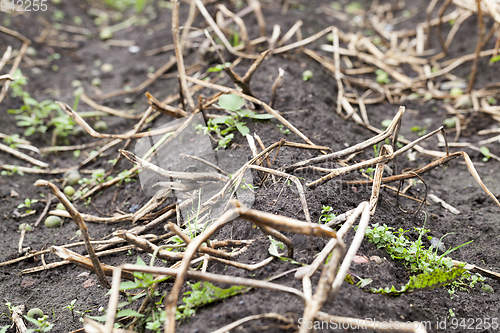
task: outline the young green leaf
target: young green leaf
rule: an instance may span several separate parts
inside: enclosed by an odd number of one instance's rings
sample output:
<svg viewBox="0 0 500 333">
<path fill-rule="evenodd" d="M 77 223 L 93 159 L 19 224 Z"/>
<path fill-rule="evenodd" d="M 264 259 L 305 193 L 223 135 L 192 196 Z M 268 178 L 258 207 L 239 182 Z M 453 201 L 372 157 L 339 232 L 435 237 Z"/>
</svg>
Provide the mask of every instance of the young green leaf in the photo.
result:
<svg viewBox="0 0 500 333">
<path fill-rule="evenodd" d="M 219 99 L 219 106 L 224 109 L 231 111 L 235 111 L 241 109 L 245 104 L 245 103 L 244 99 L 237 95 L 231 94 L 225 94 L 227 95 L 222 95 Z"/>
</svg>

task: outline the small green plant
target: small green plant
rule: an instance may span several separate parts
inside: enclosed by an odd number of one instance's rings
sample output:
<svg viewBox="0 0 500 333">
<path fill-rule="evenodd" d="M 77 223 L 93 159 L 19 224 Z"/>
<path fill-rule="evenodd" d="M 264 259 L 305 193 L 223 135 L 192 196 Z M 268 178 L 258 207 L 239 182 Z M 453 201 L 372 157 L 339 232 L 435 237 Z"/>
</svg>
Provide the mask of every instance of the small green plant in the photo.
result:
<svg viewBox="0 0 500 333">
<path fill-rule="evenodd" d="M 72 315 L 73 321 L 75 320 L 75 312 L 79 317 L 79 321 L 83 322 L 84 320 L 84 318 L 83 318 L 85 314 L 91 312 L 91 310 L 86 310 L 82 312 L 82 311 L 75 310 L 75 304 L 77 300 L 75 299 L 73 299 L 70 303 L 70 304 L 63 308 L 67 308 L 70 311 Z"/>
<path fill-rule="evenodd" d="M 150 289 L 154 284 L 168 279 L 171 277 L 165 277 L 161 279 L 154 279 L 153 274 L 138 272 L 133 272 L 134 281 L 125 281 L 120 284 L 120 290 L 125 291 L 127 290 L 140 289 L 141 291 L 135 295 L 129 295 L 127 300 L 118 304 L 119 311 L 117 311 L 116 318 L 121 318 L 131 316 L 137 318 L 137 327 L 144 327 L 157 333 L 161 332 L 165 318 L 165 312 L 162 308 L 162 303 L 163 297 L 160 297 L 160 292 Z M 150 300 L 150 305 L 143 314 L 131 309 L 120 309 L 132 304 L 137 300 L 144 297 L 148 297 Z M 87 316 L 91 319 L 101 321 L 106 321 L 106 315 L 97 317 Z M 137 259 L 136 265 L 143 266 L 147 266 L 139 256 Z M 154 258 L 152 258 L 152 263 L 154 262 Z"/>
<path fill-rule="evenodd" d="M 219 98 L 219 106 L 232 114 L 228 116 L 223 116 L 208 120 L 207 126 L 197 125 L 195 129 L 200 132 L 207 134 L 212 132 L 216 134 L 218 138 L 218 147 L 227 148 L 231 143 L 234 136 L 232 132 L 237 130 L 242 136 L 246 136 L 250 131 L 243 120 L 246 118 L 257 120 L 268 120 L 274 117 L 268 114 L 259 114 L 247 109 L 243 109 L 245 102 L 240 96 L 232 94 L 224 95 Z M 222 126 L 226 126 L 223 130 Z"/>
<path fill-rule="evenodd" d="M 44 316 L 37 319 L 32 318 L 25 315 L 24 314 L 24 318 L 28 321 L 35 325 L 37 327 L 34 329 L 29 329 L 28 328 L 27 333 L 41 332 L 47 332 L 51 331 L 54 326 L 54 325 L 50 323 L 47 321 L 48 317 L 49 316 L 45 315 Z"/>
<path fill-rule="evenodd" d="M 344 9 L 346 12 L 347 13 L 351 15 L 358 15 L 364 13 L 364 10 L 362 5 L 358 2 L 352 1 L 345 6 Z"/>
<path fill-rule="evenodd" d="M 53 127 L 57 137 L 66 138 L 73 129 L 75 123 L 72 118 L 67 115 L 60 109 L 58 105 L 51 100 L 47 100 L 40 102 L 31 97 L 29 93 L 23 90 L 22 86 L 27 85 L 27 81 L 19 69 L 14 73 L 14 79 L 11 84 L 12 90 L 12 97 L 18 97 L 22 99 L 23 105 L 18 109 L 10 109 L 6 112 L 17 115 L 14 117 L 18 120 L 17 125 L 26 128 L 23 136 L 29 136 L 34 134 L 35 132 L 46 133 L 49 128 Z M 58 115 L 53 117 L 55 111 Z"/>
<path fill-rule="evenodd" d="M 302 73 L 302 77 L 303 81 L 307 81 L 311 79 L 313 76 L 313 72 L 309 70 L 307 70 Z"/>
<path fill-rule="evenodd" d="M 377 248 L 383 248 L 394 259 L 403 260 L 405 265 L 409 268 L 411 273 L 422 273 L 419 279 L 422 281 L 427 280 L 431 280 L 435 278 L 443 284 L 451 283 L 448 290 L 451 296 L 457 288 L 464 291 L 468 291 L 468 288 L 473 288 L 478 281 L 484 281 L 484 278 L 478 274 L 472 274 L 468 271 L 462 269 L 459 275 L 454 273 L 456 268 L 451 258 L 446 256 L 461 247 L 471 243 L 472 241 L 467 242 L 454 248 L 449 249 L 442 254 L 438 255 L 438 248 L 431 247 L 426 249 L 423 244 L 423 236 L 431 230 L 423 228 L 414 228 L 418 235 L 417 241 L 411 241 L 408 235 L 411 231 L 400 228 L 396 231 L 391 227 L 376 223 L 366 229 L 365 234 L 369 241 L 377 245 Z M 406 291 L 410 287 L 406 285 Z M 428 235 L 428 239 L 433 238 Z M 416 282 L 411 280 L 409 283 Z M 441 241 L 446 235 L 439 240 Z"/>
<path fill-rule="evenodd" d="M 389 84 L 391 81 L 389 77 L 389 74 L 381 69 L 377 69 L 375 72 L 376 76 L 376 81 L 381 84 Z"/>
<path fill-rule="evenodd" d="M 224 64 L 219 64 L 212 67 L 208 68 L 208 72 L 210 73 L 215 72 L 220 72 L 226 68 L 229 68 L 232 64 L 231 62 L 227 62 Z"/>
<path fill-rule="evenodd" d="M 285 127 L 283 124 L 277 124 L 278 129 L 281 133 L 285 135 L 289 135 L 290 133 L 290 129 L 286 128 Z"/>
<path fill-rule="evenodd" d="M 426 134 L 427 134 L 427 129 L 426 127 L 415 126 L 411 127 L 411 129 L 412 132 L 417 132 L 417 134 L 418 136 L 422 136 Z"/>
<path fill-rule="evenodd" d="M 138 13 L 142 13 L 145 7 L 149 0 L 104 0 L 104 3 L 108 6 L 112 8 L 123 12 L 124 11 L 128 9 L 129 7 L 134 6 L 134 10 Z"/>
<path fill-rule="evenodd" d="M 19 144 L 22 144 L 23 140 L 18 134 L 15 134 L 8 136 L 3 139 L 4 143 L 8 145 L 9 147 L 13 148 L 17 148 Z"/>
<path fill-rule="evenodd" d="M 321 216 L 320 216 L 319 220 L 319 224 L 326 224 L 328 223 L 336 217 L 336 214 L 332 212 L 333 210 L 333 208 L 329 206 L 322 206 Z"/>
<path fill-rule="evenodd" d="M 215 286 L 209 282 L 199 282 L 195 284 L 188 283 L 192 290 L 183 294 L 188 296 L 183 298 L 184 305 L 177 306 L 176 315 L 176 320 L 184 320 L 194 315 L 196 311 L 196 308 L 219 301 L 226 298 L 242 293 L 249 289 L 247 286 L 235 286 L 225 289 L 220 288 Z"/>
<path fill-rule="evenodd" d="M 2 170 L 0 173 L 1 176 L 11 176 L 17 173 L 18 174 L 21 176 L 24 176 L 24 172 L 18 169 L 18 167 L 15 167 L 11 170 Z"/>
<path fill-rule="evenodd" d="M 34 199 L 32 199 L 26 198 L 24 202 L 24 203 L 18 205 L 17 208 L 21 209 L 22 208 L 26 208 L 26 213 L 30 213 L 34 210 L 31 209 L 32 204 L 34 204 L 38 202 L 38 200 Z"/>
<path fill-rule="evenodd" d="M 232 46 L 235 47 L 239 46 L 241 42 L 240 39 L 239 33 L 236 31 L 234 31 L 231 36 Z"/>
<path fill-rule="evenodd" d="M 121 185 L 123 182 L 127 184 L 131 182 L 132 180 L 133 172 L 129 170 L 125 170 L 121 172 L 116 176 L 121 180 L 119 180 L 118 185 Z"/>
<path fill-rule="evenodd" d="M 484 146 L 483 145 L 480 149 L 480 151 L 483 156 L 483 161 L 486 162 L 490 159 L 491 155 L 490 156 L 490 152 L 488 148 Z"/>
<path fill-rule="evenodd" d="M 360 169 L 360 172 L 367 174 L 369 177 L 373 179 L 373 175 L 376 169 L 374 168 L 370 168 L 370 167 L 366 169 Z"/>
<path fill-rule="evenodd" d="M 90 179 L 85 177 L 79 180 L 77 184 L 84 185 L 89 185 L 93 186 L 104 182 L 105 180 L 105 170 L 103 169 L 98 169 L 93 172 Z"/>
<path fill-rule="evenodd" d="M 74 305 L 76 301 L 76 299 L 75 299 L 71 301 L 70 304 L 65 307 L 66 308 L 71 312 L 73 320 L 75 319 L 74 312 Z"/>
<path fill-rule="evenodd" d="M 457 118 L 455 117 L 450 117 L 452 118 L 447 118 L 443 120 L 443 124 L 446 125 L 447 128 L 452 128 L 456 126 L 456 122 Z"/>
</svg>

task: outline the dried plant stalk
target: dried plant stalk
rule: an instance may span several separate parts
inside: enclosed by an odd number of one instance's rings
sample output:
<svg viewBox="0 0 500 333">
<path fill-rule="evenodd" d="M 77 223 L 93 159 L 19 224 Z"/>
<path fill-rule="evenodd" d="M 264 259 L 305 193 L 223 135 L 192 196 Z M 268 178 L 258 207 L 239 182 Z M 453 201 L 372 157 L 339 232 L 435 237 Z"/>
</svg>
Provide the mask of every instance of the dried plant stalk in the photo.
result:
<svg viewBox="0 0 500 333">
<path fill-rule="evenodd" d="M 105 277 L 103 270 L 92 245 L 90 242 L 90 240 L 87 227 L 81 215 L 63 193 L 59 189 L 56 185 L 45 180 L 38 180 L 35 184 L 35 186 L 43 186 L 48 187 L 64 206 L 71 216 L 76 225 L 78 226 L 81 231 L 82 237 L 84 239 L 86 248 L 89 254 L 92 263 L 93 269 L 96 273 L 98 277 L 99 283 L 104 287 L 109 287 L 109 284 Z"/>
</svg>

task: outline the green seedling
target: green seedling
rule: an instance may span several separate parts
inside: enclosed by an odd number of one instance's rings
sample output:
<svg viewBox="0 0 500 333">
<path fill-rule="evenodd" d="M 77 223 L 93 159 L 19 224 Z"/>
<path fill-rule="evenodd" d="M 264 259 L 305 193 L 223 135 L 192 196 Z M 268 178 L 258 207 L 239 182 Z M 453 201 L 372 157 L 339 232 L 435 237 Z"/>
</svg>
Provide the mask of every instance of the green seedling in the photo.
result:
<svg viewBox="0 0 500 333">
<path fill-rule="evenodd" d="M 8 136 L 3 139 L 4 143 L 8 145 L 8 146 L 12 148 L 16 148 L 21 144 L 22 144 L 24 140 L 17 134 L 13 134 L 13 135 Z"/>
<path fill-rule="evenodd" d="M 151 288 L 154 284 L 165 281 L 171 277 L 165 277 L 161 279 L 155 279 L 152 274 L 139 272 L 134 272 L 134 281 L 125 281 L 120 284 L 120 290 L 124 291 L 129 290 L 134 290 L 139 289 L 141 291 L 134 295 L 129 295 L 127 300 L 118 304 L 118 310 L 116 314 L 117 319 L 130 316 L 137 318 L 137 327 L 149 329 L 157 333 L 161 332 L 165 318 L 165 312 L 162 308 L 162 303 L 163 299 L 158 291 Z M 130 309 L 120 309 L 132 304 L 137 300 L 144 297 L 148 297 L 150 301 L 150 306 L 146 309 L 144 314 L 138 313 L 137 311 Z M 91 319 L 104 322 L 106 319 L 106 315 L 97 317 L 87 316 Z M 136 265 L 143 266 L 147 266 L 139 256 L 137 259 Z M 151 262 L 154 263 L 155 254 L 154 253 Z"/>
<path fill-rule="evenodd" d="M 239 33 L 236 31 L 234 31 L 231 37 L 232 42 L 232 46 L 235 47 L 239 46 L 241 43 Z"/>
<path fill-rule="evenodd" d="M 293 264 L 300 265 L 304 266 L 305 264 L 300 263 L 296 261 L 291 258 L 286 257 L 279 253 L 280 250 L 284 250 L 285 248 L 285 244 L 274 239 L 270 236 L 268 236 L 270 241 L 270 245 L 268 249 L 269 254 L 275 257 L 276 257 L 282 261 L 289 262 Z"/>
<path fill-rule="evenodd" d="M 24 318 L 28 321 L 35 325 L 37 327 L 34 329 L 29 329 L 28 328 L 27 333 L 41 332 L 47 332 L 51 331 L 54 326 L 54 325 L 50 323 L 47 321 L 48 317 L 49 316 L 45 315 L 44 316 L 37 319 L 32 318 L 25 315 L 24 314 Z"/>
<path fill-rule="evenodd" d="M 75 319 L 74 314 L 74 305 L 76 301 L 76 299 L 75 299 L 71 301 L 70 304 L 65 307 L 66 308 L 71 312 L 73 320 Z"/>
<path fill-rule="evenodd" d="M 103 169 L 98 169 L 93 172 L 90 179 L 86 178 L 87 177 L 81 178 L 78 182 L 78 184 L 83 185 L 87 185 L 94 186 L 98 184 L 103 183 L 105 180 L 105 170 Z"/>
<path fill-rule="evenodd" d="M 128 170 L 125 170 L 121 172 L 116 176 L 121 180 L 119 180 L 118 185 L 121 185 L 123 182 L 127 184 L 131 182 L 133 180 L 132 178 L 134 174 L 132 171 Z M 139 171 L 136 171 L 136 175 L 138 172 Z"/>
<path fill-rule="evenodd" d="M 219 64 L 209 68 L 208 69 L 207 71 L 210 73 L 215 72 L 220 72 L 226 68 L 229 68 L 232 64 L 231 62 L 227 62 L 224 64 Z"/>
<path fill-rule="evenodd" d="M 500 61 L 500 55 L 496 55 L 498 56 L 491 57 L 489 62 L 492 63 L 494 63 Z"/>
<path fill-rule="evenodd" d="M 321 216 L 320 216 L 318 224 L 326 224 L 333 220 L 336 216 L 336 214 L 332 212 L 333 210 L 333 208 L 329 206 L 322 206 Z"/>
<path fill-rule="evenodd" d="M 108 6 L 114 9 L 118 10 L 122 12 L 133 6 L 136 13 L 142 13 L 142 12 L 146 6 L 149 0 L 105 0 L 104 3 Z"/>
<path fill-rule="evenodd" d="M 480 149 L 480 151 L 483 156 L 483 161 L 486 162 L 490 159 L 491 155 L 490 156 L 490 152 L 488 148 L 484 146 L 483 145 Z"/>
<path fill-rule="evenodd" d="M 351 15 L 359 15 L 364 13 L 364 11 L 363 6 L 359 3 L 354 1 L 352 2 L 351 2 L 344 7 L 345 12 Z"/>
<path fill-rule="evenodd" d="M 291 133 L 290 130 L 291 129 L 285 128 L 286 127 L 282 124 L 277 124 L 278 129 L 281 133 L 285 135 L 289 135 Z"/>
<path fill-rule="evenodd" d="M 463 90 L 461 88 L 457 87 L 453 87 L 450 91 L 450 95 L 453 97 L 457 97 L 463 95 Z"/>
<path fill-rule="evenodd" d="M 24 203 L 18 205 L 17 208 L 21 209 L 22 208 L 26 208 L 26 213 L 31 213 L 33 210 L 31 206 L 39 201 L 35 199 L 32 199 L 26 198 L 24 202 Z"/>
<path fill-rule="evenodd" d="M 376 169 L 374 168 L 369 168 L 365 169 L 360 169 L 360 172 L 364 173 L 368 175 L 368 177 L 373 179 L 373 175 Z"/>
<path fill-rule="evenodd" d="M 176 315 L 176 320 L 184 320 L 194 315 L 197 308 L 240 294 L 248 290 L 249 288 L 245 286 L 235 286 L 225 289 L 220 288 L 215 286 L 209 282 L 200 282 L 193 284 L 187 282 L 192 290 L 183 294 L 188 296 L 183 298 L 184 305 L 177 306 Z"/>
<path fill-rule="evenodd" d="M 472 274 L 468 271 L 462 269 L 455 274 L 457 269 L 451 258 L 446 256 L 461 247 L 470 244 L 472 241 L 467 242 L 454 248 L 445 251 L 442 255 L 438 255 L 438 248 L 431 247 L 426 249 L 423 244 L 424 235 L 431 231 L 424 228 L 414 228 L 418 235 L 417 241 L 411 241 L 408 235 L 411 231 L 400 228 L 396 231 L 391 227 L 376 223 L 366 229 L 365 235 L 369 241 L 377 245 L 377 248 L 383 248 L 393 259 L 402 260 L 406 267 L 410 268 L 410 273 L 422 273 L 423 275 L 416 277 L 420 286 L 425 285 L 424 280 L 429 282 L 428 286 L 449 284 L 449 292 L 451 296 L 457 289 L 466 291 L 470 288 L 473 288 L 478 281 L 484 281 L 484 278 L 478 274 Z M 409 285 L 405 286 L 402 290 L 396 291 L 399 293 L 413 289 L 416 282 L 410 279 Z M 391 293 L 396 293 L 395 287 L 389 288 Z M 441 242 L 446 235 L 440 238 Z M 389 292 L 387 288 L 383 292 Z M 433 238 L 429 236 L 428 239 Z"/>
<path fill-rule="evenodd" d="M 313 72 L 309 70 L 307 70 L 302 73 L 302 77 L 303 81 L 307 81 L 311 79 L 313 76 Z"/>
<path fill-rule="evenodd" d="M 427 129 L 426 127 L 415 126 L 411 127 L 411 129 L 412 132 L 417 132 L 417 134 L 418 136 L 422 136 L 426 134 L 427 134 Z"/>
<path fill-rule="evenodd" d="M 213 132 L 218 136 L 218 146 L 224 148 L 228 147 L 234 137 L 233 131 L 238 131 L 242 136 L 246 136 L 250 131 L 243 120 L 246 118 L 257 120 L 268 120 L 274 117 L 268 114 L 257 114 L 253 111 L 247 109 L 243 109 L 245 102 L 240 96 L 232 94 L 229 94 L 219 97 L 219 106 L 229 112 L 230 116 L 223 116 L 208 120 L 207 126 L 197 125 L 195 129 L 199 132 L 206 134 Z"/>
<path fill-rule="evenodd" d="M 25 127 L 24 136 L 30 136 L 37 132 L 46 133 L 49 128 L 53 128 L 57 137 L 66 138 L 73 129 L 75 123 L 72 118 L 67 115 L 60 109 L 58 105 L 51 100 L 47 100 L 40 102 L 30 96 L 30 94 L 22 89 L 22 86 L 27 85 L 27 81 L 19 69 L 14 73 L 14 79 L 11 84 L 12 92 L 12 97 L 18 97 L 22 99 L 23 105 L 18 109 L 8 109 L 7 113 L 16 114 L 17 124 L 20 127 Z M 53 115 L 57 113 L 55 117 Z"/>
<path fill-rule="evenodd" d="M 386 128 L 389 127 L 392 122 L 392 119 L 386 119 L 382 121 L 381 124 L 382 126 Z"/>
<path fill-rule="evenodd" d="M 1 176 L 11 176 L 17 173 L 18 174 L 21 176 L 24 176 L 24 172 L 23 172 L 17 168 L 19 167 L 15 167 L 11 169 L 13 170 L 2 170 L 0 173 Z"/>
<path fill-rule="evenodd" d="M 91 312 L 91 310 L 86 310 L 82 312 L 82 311 L 75 310 L 75 304 L 77 300 L 75 299 L 74 299 L 70 302 L 71 303 L 63 308 L 67 308 L 70 311 L 72 315 L 73 321 L 75 320 L 75 312 L 79 317 L 79 321 L 83 322 L 84 320 L 84 318 L 83 318 L 86 313 Z"/>
<path fill-rule="evenodd" d="M 375 72 L 376 76 L 376 81 L 381 84 L 389 84 L 391 81 L 389 77 L 389 74 L 381 69 L 377 69 Z"/>
<path fill-rule="evenodd" d="M 452 118 L 447 118 L 443 120 L 443 124 L 448 128 L 454 128 L 456 125 L 456 117 L 450 117 Z"/>
</svg>

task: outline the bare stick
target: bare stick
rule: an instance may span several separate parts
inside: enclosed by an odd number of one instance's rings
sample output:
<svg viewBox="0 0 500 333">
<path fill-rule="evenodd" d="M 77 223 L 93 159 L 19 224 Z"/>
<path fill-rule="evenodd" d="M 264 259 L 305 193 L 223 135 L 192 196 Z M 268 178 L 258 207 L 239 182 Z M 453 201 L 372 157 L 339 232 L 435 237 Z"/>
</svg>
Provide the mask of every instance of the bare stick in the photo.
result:
<svg viewBox="0 0 500 333">
<path fill-rule="evenodd" d="M 276 93 L 278 87 L 281 84 L 285 71 L 281 68 L 278 69 L 278 74 L 272 86 L 271 91 L 271 100 L 269 104 L 270 107 L 273 107 L 274 104 L 277 96 Z"/>
<path fill-rule="evenodd" d="M 231 18 L 238 25 L 240 29 L 239 34 L 247 49 L 251 46 L 246 27 L 243 20 L 238 16 L 232 12 L 225 6 L 221 4 L 218 4 L 217 7 L 223 14 Z"/>
<path fill-rule="evenodd" d="M 0 151 L 3 151 L 12 155 L 16 157 L 24 160 L 34 165 L 44 168 L 48 168 L 49 164 L 46 163 L 38 160 L 27 155 L 19 151 L 1 143 L 0 144 Z"/>
<path fill-rule="evenodd" d="M 172 32 L 174 41 L 176 58 L 178 70 L 182 91 L 187 100 L 189 106 L 192 113 L 196 109 L 191 93 L 187 85 L 185 69 L 182 52 L 182 48 L 180 40 L 179 31 L 179 0 L 172 0 Z"/>
<path fill-rule="evenodd" d="M 71 117 L 93 137 L 100 138 L 126 139 L 135 138 L 139 138 L 147 136 L 151 136 L 161 134 L 172 131 L 175 131 L 180 125 L 180 124 L 159 129 L 147 132 L 138 133 L 134 134 L 136 132 L 133 130 L 128 132 L 124 134 L 106 134 L 100 133 L 96 131 L 84 120 L 67 104 L 62 102 L 56 101 L 56 102 L 61 108 L 64 111 Z"/>
<path fill-rule="evenodd" d="M 359 206 L 363 205 L 361 218 L 356 233 L 349 249 L 345 256 L 340 268 L 335 279 L 332 284 L 332 291 L 335 296 L 337 294 L 348 272 L 353 259 L 357 252 L 364 238 L 366 229 L 370 220 L 370 204 L 364 202 Z"/>
<path fill-rule="evenodd" d="M 126 112 L 118 110 L 105 106 L 99 104 L 94 101 L 88 96 L 84 93 L 83 92 L 80 96 L 81 101 L 85 103 L 96 110 L 100 111 L 116 116 L 128 119 L 136 119 L 140 118 L 140 116 L 134 115 L 128 112 Z"/>
<path fill-rule="evenodd" d="M 289 40 L 298 30 L 303 25 L 303 21 L 299 20 L 298 20 L 282 38 L 277 42 L 277 46 L 281 46 Z"/>
<path fill-rule="evenodd" d="M 475 168 L 467 153 L 460 151 L 444 157 L 432 162 L 421 168 L 410 172 L 406 172 L 402 174 L 388 177 L 382 179 L 381 182 L 383 183 L 395 181 L 398 181 L 402 179 L 407 179 L 416 177 L 416 174 L 420 175 L 430 170 L 442 165 L 447 162 L 462 155 L 464 159 L 469 171 L 478 184 L 482 187 L 485 192 L 493 199 L 496 204 L 500 207 L 500 203 L 493 193 L 485 186 Z M 369 180 L 367 181 L 350 181 L 346 183 L 356 185 L 363 184 L 368 184 L 373 182 L 373 180 Z"/>
<path fill-rule="evenodd" d="M 27 329 L 24 323 L 23 318 L 23 314 L 25 309 L 25 305 L 19 305 L 15 307 L 14 308 L 12 312 L 12 320 L 16 327 L 16 331 L 19 333 L 26 333 Z"/>
<path fill-rule="evenodd" d="M 0 60 L 0 71 L 2 70 L 6 63 L 10 60 L 12 49 L 13 48 L 9 45 L 3 55 L 1 59 Z M 11 77 L 12 79 L 12 76 Z"/>
<path fill-rule="evenodd" d="M 260 226 L 262 225 L 271 227 L 279 230 L 292 232 L 312 236 L 336 238 L 336 232 L 328 227 L 321 225 L 299 221 L 288 217 L 277 215 L 248 208 L 236 200 L 232 200 L 232 204 L 239 208 L 241 207 L 240 213 L 242 218 L 250 221 Z"/>
<path fill-rule="evenodd" d="M 334 26 L 330 26 L 311 36 L 307 38 L 288 45 L 275 49 L 273 52 L 275 54 L 286 52 L 295 48 L 304 46 L 315 41 L 316 40 L 320 38 L 324 35 L 332 31 L 333 27 Z"/>
<path fill-rule="evenodd" d="M 154 82 L 158 78 L 170 69 L 176 64 L 176 60 L 173 56 L 168 62 L 157 70 L 153 75 L 137 86 L 130 89 L 126 89 L 114 91 L 105 94 L 94 96 L 94 99 L 98 99 L 100 100 L 107 99 L 119 96 L 124 95 L 140 92 L 142 90 L 146 88 Z"/>
<path fill-rule="evenodd" d="M 214 181 L 226 181 L 230 179 L 223 175 L 216 173 L 192 173 L 186 172 L 168 171 L 142 159 L 138 157 L 134 154 L 130 152 L 126 151 L 120 150 L 121 153 L 134 164 L 137 164 L 143 168 L 147 168 L 164 177 L 169 178 L 173 178 L 186 180 L 201 181 L 211 180 Z"/>
<path fill-rule="evenodd" d="M 20 64 L 20 63 L 26 52 L 29 44 L 29 40 L 28 42 L 24 42 L 18 54 L 15 59 L 13 64 L 8 74 L 12 77 L 16 71 Z M 4 83 L 2 90 L 0 93 L 0 103 L 1 103 L 7 94 L 10 84 L 11 80 L 6 80 Z M 1 25 L 0 28 L 0 32 L 3 28 L 4 29 Z"/>
<path fill-rule="evenodd" d="M 473 88 L 477 72 L 478 63 L 479 59 L 479 54 L 481 50 L 483 37 L 485 32 L 484 25 L 483 17 L 483 13 L 481 9 L 481 0 L 477 0 L 478 20 L 479 35 L 477 45 L 476 44 L 475 56 L 473 64 L 471 68 L 470 76 L 467 91 L 469 94 Z"/>
<path fill-rule="evenodd" d="M 337 152 L 303 161 L 295 164 L 285 169 L 286 173 L 292 171 L 300 167 L 303 167 L 311 164 L 315 164 L 338 159 L 364 149 L 373 145 L 389 137 L 392 133 L 405 111 L 405 107 L 401 105 L 397 114 L 396 114 L 388 128 L 383 132 L 376 136 L 363 142 L 357 144 L 353 146 Z"/>
<path fill-rule="evenodd" d="M 13 36 L 17 38 L 24 43 L 28 45 L 32 43 L 31 42 L 30 39 L 29 39 L 16 31 L 10 29 L 2 25 L 0 27 L 0 32 Z"/>
<path fill-rule="evenodd" d="M 282 177 L 286 177 L 293 181 L 297 188 L 302 205 L 305 216 L 306 221 L 310 223 L 311 223 L 310 213 L 309 212 L 307 203 L 302 185 L 296 176 L 291 175 L 275 170 L 258 166 L 254 165 L 250 165 L 249 167 L 253 169 L 266 172 Z"/>
<path fill-rule="evenodd" d="M 263 102 L 253 97 L 244 94 L 234 89 L 229 88 L 190 77 L 187 77 L 187 80 L 205 87 L 220 91 L 225 93 L 234 94 L 239 96 L 255 104 L 262 106 L 265 110 L 271 114 L 292 131 L 301 137 L 305 141 L 311 145 L 315 146 L 309 139 L 290 123 L 277 112 L 273 109 Z"/>
<path fill-rule="evenodd" d="M 224 34 L 210 15 L 206 8 L 201 0 L 194 0 L 200 12 L 216 34 L 217 36 L 222 42 L 229 52 L 237 56 L 250 59 L 257 59 L 259 55 L 248 54 L 237 51 L 229 42 Z"/>
<path fill-rule="evenodd" d="M 86 248 L 92 261 L 93 269 L 96 273 L 98 277 L 100 283 L 104 288 L 109 288 L 109 284 L 105 277 L 99 261 L 96 255 L 93 247 L 90 240 L 87 227 L 79 212 L 76 209 L 63 193 L 62 193 L 56 185 L 45 180 L 38 180 L 35 184 L 35 186 L 44 186 L 50 188 L 54 194 L 65 207 L 70 214 L 72 218 L 75 223 L 80 229 L 82 234 L 82 238 L 84 239 Z"/>
<path fill-rule="evenodd" d="M 262 13 L 260 2 L 257 0 L 248 0 L 250 8 L 251 7 L 252 8 L 255 15 L 257 19 L 258 25 L 260 29 L 260 36 L 263 37 L 266 35 L 266 25 L 263 14 Z"/>
<path fill-rule="evenodd" d="M 224 333 L 234 329 L 246 323 L 254 320 L 267 319 L 273 319 L 281 321 L 289 324 L 293 324 L 293 321 L 288 318 L 277 313 L 264 313 L 266 314 L 254 315 L 248 316 L 236 321 L 221 328 L 212 332 L 213 333 Z"/>
<path fill-rule="evenodd" d="M 164 114 L 175 117 L 176 118 L 180 118 L 188 116 L 187 112 L 179 108 L 171 106 L 172 105 L 165 104 L 155 98 L 148 92 L 145 92 L 146 96 L 150 105 L 156 110 Z"/>
<path fill-rule="evenodd" d="M 38 218 L 34 225 L 34 227 L 37 227 L 38 225 L 47 214 L 48 210 L 49 211 L 53 198 L 51 194 L 50 193 L 47 195 L 46 202 L 46 206 L 43 211 Z"/>
</svg>

